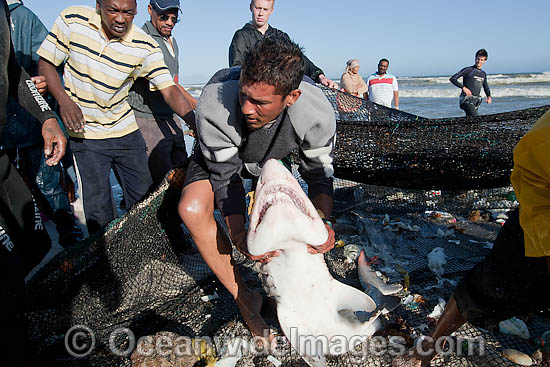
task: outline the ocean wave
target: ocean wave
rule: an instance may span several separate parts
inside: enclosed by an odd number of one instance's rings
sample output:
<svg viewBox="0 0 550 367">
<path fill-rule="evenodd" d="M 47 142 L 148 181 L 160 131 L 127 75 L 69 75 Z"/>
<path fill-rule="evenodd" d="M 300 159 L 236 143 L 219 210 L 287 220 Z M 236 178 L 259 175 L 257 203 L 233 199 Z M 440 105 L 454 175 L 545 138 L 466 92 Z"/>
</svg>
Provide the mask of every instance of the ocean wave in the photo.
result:
<svg viewBox="0 0 550 367">
<path fill-rule="evenodd" d="M 505 74 L 488 74 L 488 81 L 489 85 L 523 84 L 540 83 L 550 83 L 550 72 L 545 72 L 541 73 Z M 399 83 L 410 85 L 416 85 L 420 86 L 425 85 L 442 85 L 450 83 L 449 79 L 450 75 L 448 76 L 439 76 L 417 77 L 398 77 L 397 79 Z"/>
<path fill-rule="evenodd" d="M 517 97 L 540 98 L 550 98 L 550 87 L 544 88 L 545 87 L 538 88 L 534 87 L 526 88 L 515 87 L 513 88 L 493 88 L 491 91 L 492 97 L 496 98 L 503 97 Z M 456 88 L 443 89 L 427 88 L 410 89 L 402 88 L 399 91 L 399 97 L 433 98 L 458 98 L 460 91 Z"/>
</svg>

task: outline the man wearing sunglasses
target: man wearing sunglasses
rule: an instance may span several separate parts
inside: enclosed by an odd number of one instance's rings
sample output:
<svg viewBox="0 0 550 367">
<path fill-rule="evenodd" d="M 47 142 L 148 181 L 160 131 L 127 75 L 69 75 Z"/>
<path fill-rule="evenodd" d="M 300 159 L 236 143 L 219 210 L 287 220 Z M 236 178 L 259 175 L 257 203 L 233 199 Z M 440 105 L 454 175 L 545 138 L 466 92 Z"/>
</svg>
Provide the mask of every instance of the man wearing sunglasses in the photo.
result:
<svg viewBox="0 0 550 367">
<path fill-rule="evenodd" d="M 154 187 L 159 185 L 167 172 L 172 168 L 184 166 L 187 162 L 187 156 L 183 133 L 179 119 L 171 108 L 164 100 L 160 92 L 150 90 L 148 81 L 144 78 L 138 78 L 129 94 L 129 102 L 135 114 L 137 123 L 144 137 L 147 147 L 148 163 L 152 178 Z M 178 88 L 182 91 L 194 108 L 197 102 L 178 82 L 179 73 L 178 60 L 178 44 L 172 35 L 172 31 L 179 19 L 181 12 L 179 0 L 151 0 L 148 9 L 150 20 L 143 25 L 142 29 L 158 43 L 162 51 L 165 62 Z M 194 124 L 194 112 L 190 112 L 185 118 L 187 124 Z"/>
</svg>

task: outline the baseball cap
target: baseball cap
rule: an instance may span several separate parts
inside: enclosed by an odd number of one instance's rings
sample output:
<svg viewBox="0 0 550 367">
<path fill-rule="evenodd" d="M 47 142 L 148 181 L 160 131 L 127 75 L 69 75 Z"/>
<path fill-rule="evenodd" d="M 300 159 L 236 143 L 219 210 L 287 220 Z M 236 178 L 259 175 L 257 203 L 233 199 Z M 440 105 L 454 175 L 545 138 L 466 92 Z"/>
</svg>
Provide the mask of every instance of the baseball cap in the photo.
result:
<svg viewBox="0 0 550 367">
<path fill-rule="evenodd" d="M 177 9 L 181 11 L 180 6 L 180 1 L 178 0 L 151 0 L 150 3 L 156 10 L 163 12 L 172 9 Z"/>
</svg>

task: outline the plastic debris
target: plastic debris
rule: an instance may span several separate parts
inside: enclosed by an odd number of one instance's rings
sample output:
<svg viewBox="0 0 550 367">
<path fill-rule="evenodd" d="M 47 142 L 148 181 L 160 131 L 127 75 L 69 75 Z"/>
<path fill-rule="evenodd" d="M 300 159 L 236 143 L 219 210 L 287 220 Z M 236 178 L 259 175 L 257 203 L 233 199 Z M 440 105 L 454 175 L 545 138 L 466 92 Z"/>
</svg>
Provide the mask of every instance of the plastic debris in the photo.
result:
<svg viewBox="0 0 550 367">
<path fill-rule="evenodd" d="M 282 362 L 277 359 L 271 355 L 268 355 L 267 360 L 272 363 L 275 367 L 278 367 L 282 365 Z"/>
<path fill-rule="evenodd" d="M 214 367 L 232 367 L 236 366 L 237 362 L 239 361 L 240 357 L 229 356 L 227 357 L 221 358 L 221 359 L 215 362 Z"/>
<path fill-rule="evenodd" d="M 508 213 L 509 209 L 487 209 L 487 211 L 491 213 L 492 217 L 496 219 L 498 223 L 499 218 L 500 219 L 504 220 L 504 221 L 508 219 L 507 211 Z"/>
<path fill-rule="evenodd" d="M 206 295 L 201 297 L 201 300 L 208 302 L 219 298 L 219 295 L 214 291 L 215 292 L 211 295 Z"/>
<path fill-rule="evenodd" d="M 530 339 L 530 334 L 528 328 L 524 321 L 515 317 L 499 322 L 499 328 L 500 332 L 505 334 L 512 335 L 516 335 L 524 339 Z"/>
<path fill-rule="evenodd" d="M 346 243 L 342 240 L 338 240 L 335 244 L 335 248 L 345 247 L 346 245 Z"/>
<path fill-rule="evenodd" d="M 445 308 L 446 302 L 441 298 L 439 298 L 439 303 L 435 306 L 433 310 L 428 316 L 430 318 L 437 318 L 441 316 Z"/>
<path fill-rule="evenodd" d="M 403 304 L 405 305 L 409 305 L 408 304 L 414 301 L 414 297 L 413 295 L 409 295 L 403 300 Z"/>
<path fill-rule="evenodd" d="M 452 236 L 456 233 L 455 232 L 453 228 L 450 228 L 445 231 L 440 228 L 437 231 L 437 236 L 442 237 L 447 237 Z"/>
<path fill-rule="evenodd" d="M 523 366 L 531 366 L 533 363 L 532 359 L 527 355 L 514 349 L 506 349 L 502 351 L 503 356 L 510 361 Z"/>
<path fill-rule="evenodd" d="M 426 212 L 425 210 L 425 215 L 430 218 L 438 220 L 447 220 L 452 219 L 455 217 L 453 215 L 447 212 L 439 211 L 435 211 L 427 210 Z"/>
<path fill-rule="evenodd" d="M 442 277 L 445 271 L 444 272 L 443 266 L 447 263 L 445 254 L 444 249 L 440 247 L 436 247 L 427 255 L 428 261 L 428 266 L 433 273 L 438 277 Z"/>
<path fill-rule="evenodd" d="M 417 232 L 421 229 L 420 228 L 418 225 L 413 225 L 407 224 L 399 221 L 389 222 L 389 226 L 394 226 L 398 229 L 407 230 L 413 232 Z"/>
<path fill-rule="evenodd" d="M 349 244 L 345 246 L 344 247 L 344 256 L 347 258 L 346 261 L 351 262 L 355 262 L 358 258 L 362 248 L 359 246 L 355 244 Z"/>
<path fill-rule="evenodd" d="M 460 240 L 448 240 L 449 243 L 453 243 L 457 245 L 461 244 L 460 243 Z"/>
</svg>

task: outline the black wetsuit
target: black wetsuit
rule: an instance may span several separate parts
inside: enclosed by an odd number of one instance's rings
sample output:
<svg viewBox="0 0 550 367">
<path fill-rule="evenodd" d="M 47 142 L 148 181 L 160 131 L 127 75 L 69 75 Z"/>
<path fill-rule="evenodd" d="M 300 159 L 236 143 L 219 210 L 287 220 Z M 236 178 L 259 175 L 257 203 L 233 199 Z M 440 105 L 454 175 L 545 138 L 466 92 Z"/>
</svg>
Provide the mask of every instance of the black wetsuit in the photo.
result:
<svg viewBox="0 0 550 367">
<path fill-rule="evenodd" d="M 22 315 L 24 310 L 23 299 L 24 275 L 40 260 L 51 245 L 48 235 L 44 228 L 30 192 L 6 154 L 0 150 L 0 305 L 0 344 L 5 352 L 3 365 L 25 365 L 24 341 L 25 337 L 24 319 Z M 6 123 L 8 95 L 15 99 L 34 116 L 42 122 L 55 116 L 39 93 L 28 75 L 18 64 L 11 44 L 9 11 L 5 0 L 1 0 L 0 7 L 0 135 Z"/>
<path fill-rule="evenodd" d="M 462 91 L 459 104 L 460 108 L 464 110 L 467 116 L 477 116 L 478 112 L 477 111 L 482 100 L 480 95 L 482 86 L 487 97 L 490 97 L 490 90 L 487 81 L 487 77 L 484 71 L 473 66 L 469 66 L 464 68 L 455 74 L 450 79 L 451 83 L 460 88 L 467 87 L 472 92 L 472 96 L 468 96 Z M 458 81 L 458 77 L 463 77 L 463 85 Z"/>
</svg>

